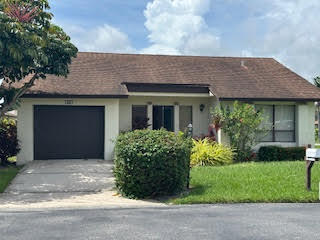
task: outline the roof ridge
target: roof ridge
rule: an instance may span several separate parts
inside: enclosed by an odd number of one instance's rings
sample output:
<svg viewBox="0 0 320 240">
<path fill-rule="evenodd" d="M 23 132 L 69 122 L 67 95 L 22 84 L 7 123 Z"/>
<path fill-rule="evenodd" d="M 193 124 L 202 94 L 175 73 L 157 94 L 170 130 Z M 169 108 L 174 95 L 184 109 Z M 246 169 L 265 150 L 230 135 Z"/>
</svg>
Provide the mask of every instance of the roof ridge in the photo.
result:
<svg viewBox="0 0 320 240">
<path fill-rule="evenodd" d="M 232 56 L 209 56 L 191 55 L 174 55 L 156 54 L 149 54 L 131 53 L 120 53 L 102 52 L 82 52 L 80 51 L 77 53 L 82 54 L 88 54 L 107 55 L 117 55 L 136 56 L 148 56 L 167 57 L 182 57 L 205 58 L 220 58 L 239 59 L 273 59 L 275 58 L 269 57 L 250 57 Z"/>
</svg>

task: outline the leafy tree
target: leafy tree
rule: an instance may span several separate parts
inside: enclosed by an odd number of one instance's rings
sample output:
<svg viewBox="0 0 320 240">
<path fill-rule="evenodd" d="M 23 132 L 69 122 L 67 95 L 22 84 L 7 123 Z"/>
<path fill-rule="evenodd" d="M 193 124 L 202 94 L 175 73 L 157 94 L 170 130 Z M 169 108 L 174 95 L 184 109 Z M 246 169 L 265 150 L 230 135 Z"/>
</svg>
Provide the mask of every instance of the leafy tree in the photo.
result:
<svg viewBox="0 0 320 240">
<path fill-rule="evenodd" d="M 222 130 L 229 136 L 231 148 L 236 151 L 235 161 L 245 161 L 250 160 L 252 153 L 252 149 L 254 145 L 258 142 L 258 135 L 265 131 L 260 127 L 263 121 L 262 112 L 257 111 L 253 105 L 240 103 L 237 100 L 233 105 L 231 110 L 229 106 L 225 107 L 219 107 L 215 109 L 212 113 L 213 118 L 219 118 L 219 121 L 222 126 Z"/>
<path fill-rule="evenodd" d="M 59 27 L 55 25 L 51 22 L 53 15 L 48 11 L 50 8 L 47 0 L 0 0 L 0 80 L 2 79 L 3 83 L 0 89 L 0 98 L 4 102 L 0 104 L 0 118 L 6 112 L 12 109 L 18 102 L 19 98 L 31 88 L 37 79 L 45 79 L 48 74 L 66 77 L 69 72 L 67 67 L 71 62 L 72 58 L 76 56 L 78 50 L 70 41 L 70 37 Z"/>
<path fill-rule="evenodd" d="M 314 78 L 314 82 L 315 86 L 318 86 L 316 87 L 320 88 L 320 76 L 318 76 Z"/>
</svg>

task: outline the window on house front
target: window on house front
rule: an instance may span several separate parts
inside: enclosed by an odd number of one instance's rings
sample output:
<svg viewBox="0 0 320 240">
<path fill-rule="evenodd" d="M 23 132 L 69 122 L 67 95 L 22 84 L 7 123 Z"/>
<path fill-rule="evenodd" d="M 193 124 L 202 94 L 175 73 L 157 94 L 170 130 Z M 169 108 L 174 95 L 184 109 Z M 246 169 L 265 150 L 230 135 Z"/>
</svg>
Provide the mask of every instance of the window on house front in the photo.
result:
<svg viewBox="0 0 320 240">
<path fill-rule="evenodd" d="M 185 132 L 188 126 L 188 125 L 193 123 L 192 120 L 192 106 L 180 106 L 179 109 L 179 127 L 180 131 Z"/>
<path fill-rule="evenodd" d="M 132 130 L 140 129 L 144 129 L 147 128 L 148 123 L 147 112 L 147 105 L 133 105 L 132 108 Z"/>
<path fill-rule="evenodd" d="M 262 142 L 295 142 L 295 106 L 291 105 L 257 105 L 257 110 L 263 110 L 263 117 L 264 119 L 261 127 L 267 130 L 267 133 L 259 134 L 258 139 Z"/>
<path fill-rule="evenodd" d="M 157 130 L 158 129 L 164 128 L 169 131 L 174 131 L 174 107 L 172 106 L 153 106 L 153 129 Z"/>
</svg>

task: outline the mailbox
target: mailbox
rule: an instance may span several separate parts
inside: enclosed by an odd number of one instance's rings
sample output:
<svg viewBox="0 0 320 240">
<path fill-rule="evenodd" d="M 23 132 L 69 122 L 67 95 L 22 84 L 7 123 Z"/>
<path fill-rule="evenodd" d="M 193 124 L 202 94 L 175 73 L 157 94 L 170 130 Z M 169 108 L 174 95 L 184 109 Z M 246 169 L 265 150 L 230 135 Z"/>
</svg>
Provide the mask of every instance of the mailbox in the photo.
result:
<svg viewBox="0 0 320 240">
<path fill-rule="evenodd" d="M 306 157 L 305 155 L 306 165 L 306 188 L 309 192 L 311 189 L 311 170 L 314 164 L 316 159 L 318 160 L 320 157 L 320 149 L 317 149 L 311 148 L 311 144 L 308 144 L 306 151 Z"/>
<path fill-rule="evenodd" d="M 306 150 L 306 160 L 313 161 L 315 161 L 315 159 L 320 158 L 320 149 L 308 148 Z"/>
</svg>

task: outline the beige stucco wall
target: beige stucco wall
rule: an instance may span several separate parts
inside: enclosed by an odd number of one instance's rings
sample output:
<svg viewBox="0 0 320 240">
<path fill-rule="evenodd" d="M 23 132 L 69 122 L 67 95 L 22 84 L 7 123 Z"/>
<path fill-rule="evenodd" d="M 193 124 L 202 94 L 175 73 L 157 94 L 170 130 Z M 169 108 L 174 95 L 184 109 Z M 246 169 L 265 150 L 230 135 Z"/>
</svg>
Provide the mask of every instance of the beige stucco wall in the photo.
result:
<svg viewBox="0 0 320 240">
<path fill-rule="evenodd" d="M 132 96 L 127 99 L 120 99 L 120 131 L 127 131 L 132 129 L 132 105 L 148 105 L 148 110 L 149 124 L 152 124 L 152 105 L 170 105 L 175 107 L 174 115 L 175 131 L 178 132 L 179 130 L 179 106 L 184 105 L 188 106 L 192 106 L 193 112 L 193 133 L 195 136 L 199 136 L 203 134 L 207 134 L 208 130 L 209 118 L 210 107 L 212 106 L 213 98 L 205 97 L 189 97 L 155 96 Z M 202 113 L 200 110 L 200 104 L 204 104 L 205 108 Z"/>
<path fill-rule="evenodd" d="M 21 146 L 21 150 L 18 156 L 17 161 L 20 165 L 33 160 L 34 159 L 33 136 L 34 131 L 33 122 L 33 105 L 65 105 L 65 99 L 39 99 L 22 99 L 21 105 L 18 110 L 19 111 L 18 118 L 18 137 L 20 141 Z M 74 106 L 105 106 L 105 152 L 104 154 L 105 160 L 112 160 L 113 156 L 114 144 L 113 140 L 115 140 L 119 133 L 119 99 L 72 99 Z"/>
<path fill-rule="evenodd" d="M 253 150 L 258 150 L 262 146 L 271 146 L 269 145 L 276 146 L 288 147 L 301 146 L 305 146 L 310 143 L 314 147 L 315 141 L 314 133 L 315 129 L 314 121 L 315 123 L 315 107 L 314 102 L 304 102 L 300 103 L 294 102 L 267 102 L 254 102 L 255 105 L 261 104 L 266 105 L 296 105 L 296 114 L 295 118 L 296 122 L 295 121 L 296 127 L 296 142 L 272 142 L 260 143 L 255 146 Z M 220 142 L 227 144 L 229 143 L 229 138 L 222 132 L 220 133 L 221 139 L 220 137 Z M 229 101 L 227 102 L 221 102 L 221 105 L 225 106 L 229 105 L 230 106 L 234 103 Z"/>
<path fill-rule="evenodd" d="M 297 124 L 297 142 L 298 146 L 306 146 L 310 143 L 313 147 L 315 143 L 315 107 L 314 102 L 307 102 L 309 103 L 298 104 L 297 107 L 297 112 L 298 112 L 296 124 Z"/>
<path fill-rule="evenodd" d="M 210 109 L 219 105 L 215 97 L 182 96 L 131 96 L 127 99 L 72 99 L 75 106 L 105 106 L 105 160 L 113 160 L 114 142 L 120 131 L 126 131 L 131 130 L 132 109 L 132 105 L 148 105 L 148 116 L 150 119 L 150 123 L 152 123 L 152 105 L 173 105 L 175 108 L 175 130 L 179 132 L 179 106 L 184 105 L 188 106 L 192 105 L 193 109 L 193 131 L 195 137 L 208 134 L 208 127 L 210 116 Z M 22 99 L 21 105 L 18 110 L 18 135 L 21 145 L 21 151 L 18 155 L 18 164 L 22 164 L 34 160 L 33 145 L 33 105 L 65 105 L 65 99 L 39 99 Z M 298 146 L 304 146 L 308 144 L 314 145 L 314 118 L 315 107 L 313 102 L 304 103 L 286 102 L 257 102 L 254 104 L 285 104 L 296 105 L 296 142 L 292 143 L 263 143 L 259 144 L 254 148 L 257 149 L 263 145 Z M 221 130 L 219 133 L 219 141 L 228 145 L 228 138 Z M 204 104 L 205 108 L 203 112 L 200 111 L 200 104 Z M 228 104 L 232 106 L 232 102 L 221 102 L 220 104 L 224 105 Z"/>
</svg>

